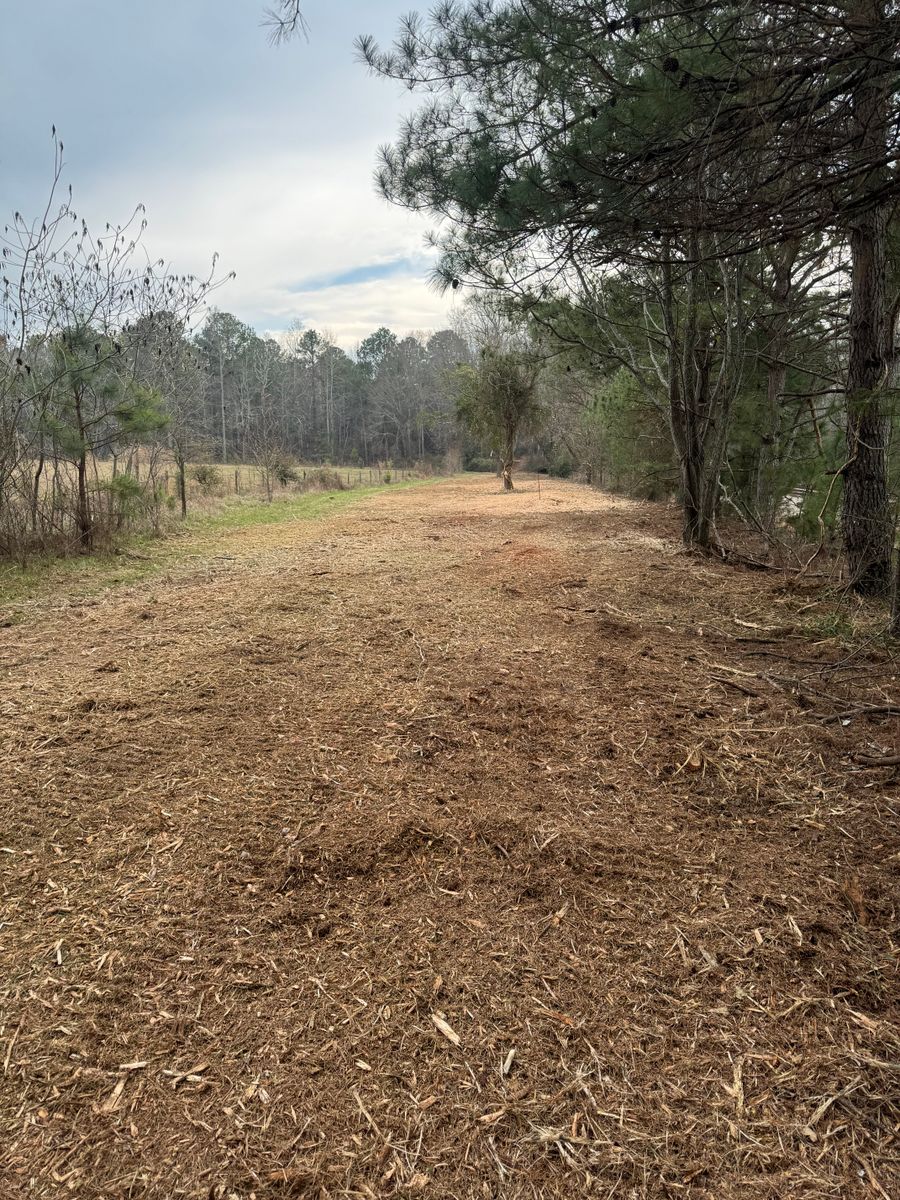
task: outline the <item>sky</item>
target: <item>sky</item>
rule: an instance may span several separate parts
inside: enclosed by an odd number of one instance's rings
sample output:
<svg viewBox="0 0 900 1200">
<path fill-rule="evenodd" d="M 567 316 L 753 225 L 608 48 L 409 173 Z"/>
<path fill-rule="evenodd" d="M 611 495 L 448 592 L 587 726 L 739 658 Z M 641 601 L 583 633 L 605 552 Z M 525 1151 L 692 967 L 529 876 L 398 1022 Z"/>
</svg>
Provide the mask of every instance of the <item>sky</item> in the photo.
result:
<svg viewBox="0 0 900 1200">
<path fill-rule="evenodd" d="M 429 221 L 388 204 L 376 192 L 373 180 L 378 146 L 392 140 L 415 99 L 400 85 L 373 78 L 356 60 L 353 39 L 364 32 L 389 41 L 410 4 L 400 0 L 305 0 L 309 36 L 274 48 L 262 26 L 266 0 L 0 0 L 0 220 L 5 224 L 16 210 L 30 217 L 42 210 L 52 174 L 54 124 L 64 144 L 64 183 L 73 187 L 75 210 L 99 230 L 126 220 L 139 202 L 147 207 L 146 245 L 153 256 L 167 258 L 179 272 L 205 274 L 215 253 L 222 273 L 237 272 L 214 296 L 214 306 L 232 312 L 261 332 L 276 333 L 296 323 L 330 333 L 347 350 L 383 324 L 400 333 L 446 327 L 452 302 L 436 293 L 427 281 L 433 260 L 424 243 Z"/>
</svg>

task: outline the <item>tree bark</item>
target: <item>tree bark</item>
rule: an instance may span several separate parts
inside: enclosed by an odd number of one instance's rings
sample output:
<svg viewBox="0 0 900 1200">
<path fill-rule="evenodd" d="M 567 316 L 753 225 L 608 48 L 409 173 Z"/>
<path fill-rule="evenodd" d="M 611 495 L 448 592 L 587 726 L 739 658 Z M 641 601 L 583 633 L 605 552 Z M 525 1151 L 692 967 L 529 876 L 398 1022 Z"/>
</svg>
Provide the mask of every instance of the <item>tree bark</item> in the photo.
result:
<svg viewBox="0 0 900 1200">
<path fill-rule="evenodd" d="M 77 466 L 77 499 L 76 522 L 80 549 L 87 554 L 92 549 L 93 533 L 87 487 L 87 472 L 86 455 L 83 451 L 79 458 Z"/>
<path fill-rule="evenodd" d="M 852 585 L 862 595 L 886 595 L 891 584 L 892 525 L 887 475 L 887 449 L 889 426 L 882 391 L 888 366 L 888 301 L 886 291 L 885 250 L 887 215 L 882 207 L 863 215 L 851 232 L 852 280 L 846 401 L 846 431 L 849 462 L 844 471 L 842 518 L 843 541 Z"/>
<path fill-rule="evenodd" d="M 891 362 L 886 261 L 886 246 L 889 209 L 880 196 L 885 182 L 889 92 L 880 63 L 882 48 L 875 32 L 883 9 L 880 0 L 859 0 L 853 13 L 855 37 L 861 58 L 862 77 L 854 95 L 852 115 L 853 155 L 861 171 L 860 211 L 850 226 L 851 282 L 846 408 L 847 464 L 843 472 L 842 531 L 851 584 L 859 594 L 886 596 L 890 590 L 893 529 L 887 478 L 887 450 L 889 427 L 883 393 Z"/>
<path fill-rule="evenodd" d="M 697 262 L 699 251 L 695 244 L 692 248 L 694 261 L 689 268 L 686 297 L 681 320 L 674 290 L 671 260 L 666 256 L 663 266 L 664 317 L 667 339 L 667 361 L 669 422 L 674 445 L 679 458 L 683 522 L 682 535 L 686 546 L 707 549 L 712 541 L 715 495 L 711 506 L 705 483 L 703 439 L 700 428 L 704 389 L 708 387 L 708 372 L 704 375 L 705 356 L 699 345 L 697 322 L 697 291 L 700 268 Z"/>
<path fill-rule="evenodd" d="M 507 437 L 501 453 L 500 468 L 499 474 L 503 484 L 504 492 L 515 491 L 512 476 L 515 454 L 516 432 L 512 431 Z"/>
<path fill-rule="evenodd" d="M 891 619 L 889 630 L 892 637 L 900 637 L 900 553 L 896 557 L 894 575 Z"/>
<path fill-rule="evenodd" d="M 222 460 L 223 464 L 227 462 L 227 435 L 226 412 L 226 398 L 224 376 L 224 358 L 222 348 L 220 344 L 219 351 L 219 375 L 220 397 L 221 430 L 222 446 Z"/>
<path fill-rule="evenodd" d="M 31 504 L 31 526 L 33 534 L 37 532 L 41 481 L 45 464 L 44 438 L 41 434 L 39 445 L 37 464 L 33 478 Z"/>
<path fill-rule="evenodd" d="M 182 519 L 186 518 L 188 509 L 187 502 L 186 473 L 186 463 L 184 459 L 180 457 L 177 459 L 178 475 L 178 488 Z"/>
<path fill-rule="evenodd" d="M 87 483 L 87 444 L 82 412 L 82 398 L 80 393 L 75 394 L 75 413 L 81 448 L 77 464 L 77 484 L 76 525 L 80 549 L 84 554 L 91 551 L 93 543 L 93 531 Z"/>
<path fill-rule="evenodd" d="M 778 469 L 783 459 L 779 457 L 779 436 L 781 425 L 781 405 L 787 377 L 787 360 L 794 268 L 800 249 L 800 240 L 793 240 L 770 252 L 769 265 L 772 276 L 772 285 L 768 292 L 772 308 L 771 315 L 761 321 L 760 327 L 765 340 L 765 352 L 768 359 L 766 371 L 766 405 L 761 426 L 756 475 L 755 498 L 756 513 L 762 530 L 769 535 L 773 532 L 781 498 L 775 488 Z"/>
</svg>

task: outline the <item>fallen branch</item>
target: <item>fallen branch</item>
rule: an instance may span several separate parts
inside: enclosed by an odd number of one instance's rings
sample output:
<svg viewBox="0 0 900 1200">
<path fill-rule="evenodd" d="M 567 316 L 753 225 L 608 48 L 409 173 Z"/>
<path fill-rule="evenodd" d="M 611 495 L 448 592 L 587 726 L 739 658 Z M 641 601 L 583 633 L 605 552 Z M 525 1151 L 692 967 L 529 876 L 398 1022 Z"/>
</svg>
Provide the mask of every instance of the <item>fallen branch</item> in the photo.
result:
<svg viewBox="0 0 900 1200">
<path fill-rule="evenodd" d="M 822 717 L 821 720 L 826 724 L 865 715 L 879 715 L 900 716 L 900 706 L 893 704 L 861 706 Z"/>
<path fill-rule="evenodd" d="M 721 676 L 711 675 L 710 679 L 722 685 L 728 686 L 749 697 L 760 698 L 760 693 L 737 682 Z"/>
<path fill-rule="evenodd" d="M 880 767 L 895 767 L 900 766 L 900 754 L 884 756 L 874 756 L 863 754 L 854 754 L 854 761 L 863 766 L 875 768 Z"/>
</svg>

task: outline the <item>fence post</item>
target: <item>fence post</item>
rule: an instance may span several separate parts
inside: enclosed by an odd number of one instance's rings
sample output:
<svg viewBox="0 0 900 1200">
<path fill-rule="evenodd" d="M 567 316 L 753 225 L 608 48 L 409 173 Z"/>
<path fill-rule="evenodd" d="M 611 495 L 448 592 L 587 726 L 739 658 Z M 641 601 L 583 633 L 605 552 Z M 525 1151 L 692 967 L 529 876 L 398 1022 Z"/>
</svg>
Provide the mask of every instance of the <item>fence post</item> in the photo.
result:
<svg viewBox="0 0 900 1200">
<path fill-rule="evenodd" d="M 240 490 L 239 477 L 239 469 L 236 468 L 234 474 L 235 494 L 239 494 Z"/>
</svg>

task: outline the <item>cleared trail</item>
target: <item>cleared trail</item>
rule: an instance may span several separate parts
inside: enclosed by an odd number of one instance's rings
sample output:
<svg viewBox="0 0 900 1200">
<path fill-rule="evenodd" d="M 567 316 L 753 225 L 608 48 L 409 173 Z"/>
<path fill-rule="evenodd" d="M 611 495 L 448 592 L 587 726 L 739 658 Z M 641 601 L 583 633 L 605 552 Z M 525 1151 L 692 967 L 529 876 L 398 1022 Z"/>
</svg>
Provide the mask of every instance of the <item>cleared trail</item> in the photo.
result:
<svg viewBox="0 0 900 1200">
<path fill-rule="evenodd" d="M 894 774 L 854 769 L 848 749 L 883 730 L 872 721 L 823 723 L 821 691 L 789 682 L 822 677 L 841 695 L 836 646 L 795 632 L 806 597 L 785 591 L 781 577 L 743 573 L 682 554 L 666 513 L 555 481 L 498 496 L 492 478 L 469 477 L 369 498 L 326 520 L 227 531 L 207 557 L 166 577 L 89 601 L 56 604 L 0 636 L 0 1197 L 82 1198 L 531 1197 L 857 1198 L 900 1195 L 900 1006 L 896 952 L 899 859 Z"/>
</svg>

